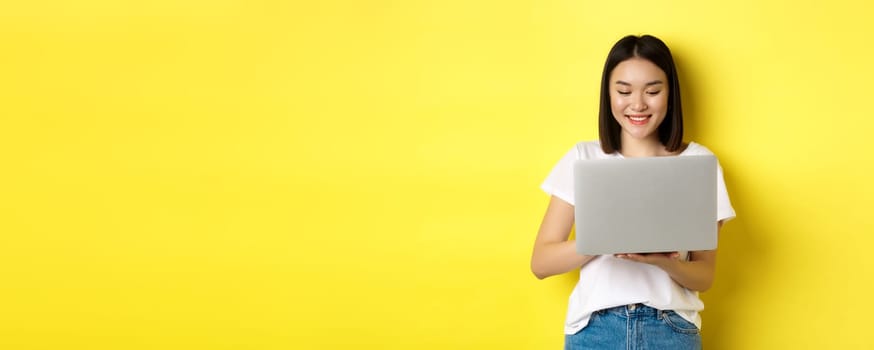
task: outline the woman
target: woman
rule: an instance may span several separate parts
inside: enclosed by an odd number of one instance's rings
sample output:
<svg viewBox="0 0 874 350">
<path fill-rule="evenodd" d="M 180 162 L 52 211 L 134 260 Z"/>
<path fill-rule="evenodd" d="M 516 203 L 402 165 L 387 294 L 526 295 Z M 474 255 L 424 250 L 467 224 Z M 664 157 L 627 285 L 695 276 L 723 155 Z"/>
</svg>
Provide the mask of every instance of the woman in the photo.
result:
<svg viewBox="0 0 874 350">
<path fill-rule="evenodd" d="M 707 148 L 696 143 L 683 143 L 683 124 L 679 85 L 675 66 L 669 48 L 655 36 L 625 36 L 615 44 L 607 58 L 602 77 L 599 122 L 599 141 L 581 142 L 569 151 L 552 170 L 541 187 L 551 198 L 535 242 L 531 265 L 533 273 L 540 279 L 581 268 L 580 278 L 570 297 L 565 330 L 565 349 L 607 349 L 627 347 L 653 349 L 701 349 L 700 330 L 701 320 L 698 312 L 704 308 L 697 292 L 708 290 L 714 278 L 716 251 L 695 251 L 687 253 L 639 254 L 632 253 L 609 256 L 583 256 L 576 253 L 575 242 L 568 239 L 574 221 L 572 163 L 578 159 L 594 159 L 713 154 Z M 716 225 L 720 228 L 724 222 L 735 216 L 725 188 L 721 167 L 718 167 L 718 204 Z"/>
</svg>

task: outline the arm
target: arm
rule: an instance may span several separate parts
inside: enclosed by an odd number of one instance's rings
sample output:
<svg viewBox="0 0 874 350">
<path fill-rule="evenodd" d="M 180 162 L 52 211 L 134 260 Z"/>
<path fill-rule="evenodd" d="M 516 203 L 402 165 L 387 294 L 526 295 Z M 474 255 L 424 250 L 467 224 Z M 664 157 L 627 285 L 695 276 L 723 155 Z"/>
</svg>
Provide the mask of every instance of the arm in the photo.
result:
<svg viewBox="0 0 874 350">
<path fill-rule="evenodd" d="M 618 257 L 627 259 L 639 262 L 651 264 L 659 267 L 668 273 L 672 279 L 682 286 L 690 290 L 702 292 L 708 290 L 712 285 L 715 273 L 716 255 L 717 250 L 711 250 L 707 251 L 696 251 L 690 252 L 690 257 L 689 261 L 682 261 L 678 259 L 676 254 L 620 254 Z M 719 220 L 718 225 L 717 232 L 721 229 L 723 222 Z"/>
<path fill-rule="evenodd" d="M 561 274 L 583 266 L 595 256 L 585 256 L 576 254 L 575 241 L 568 239 L 574 220 L 574 207 L 570 204 L 552 195 L 535 241 L 531 262 L 531 270 L 539 280 L 551 276 Z"/>
</svg>

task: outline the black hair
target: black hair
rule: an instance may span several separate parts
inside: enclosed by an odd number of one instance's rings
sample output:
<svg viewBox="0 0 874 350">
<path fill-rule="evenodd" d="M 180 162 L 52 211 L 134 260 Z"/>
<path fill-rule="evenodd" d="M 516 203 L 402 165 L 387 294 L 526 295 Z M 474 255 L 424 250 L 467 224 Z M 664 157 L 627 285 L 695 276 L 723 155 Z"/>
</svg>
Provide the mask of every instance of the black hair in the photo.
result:
<svg viewBox="0 0 874 350">
<path fill-rule="evenodd" d="M 667 151 L 673 152 L 678 150 L 682 147 L 683 133 L 683 121 L 679 82 L 674 62 L 670 50 L 664 42 L 654 36 L 648 35 L 637 36 L 629 35 L 619 40 L 609 52 L 602 75 L 599 118 L 599 134 L 602 150 L 606 153 L 610 154 L 621 150 L 621 127 L 612 114 L 609 85 L 610 76 L 613 70 L 619 63 L 632 58 L 640 58 L 648 60 L 664 71 L 668 81 L 668 107 L 666 116 L 658 128 L 658 136 L 661 143 L 665 146 Z"/>
</svg>

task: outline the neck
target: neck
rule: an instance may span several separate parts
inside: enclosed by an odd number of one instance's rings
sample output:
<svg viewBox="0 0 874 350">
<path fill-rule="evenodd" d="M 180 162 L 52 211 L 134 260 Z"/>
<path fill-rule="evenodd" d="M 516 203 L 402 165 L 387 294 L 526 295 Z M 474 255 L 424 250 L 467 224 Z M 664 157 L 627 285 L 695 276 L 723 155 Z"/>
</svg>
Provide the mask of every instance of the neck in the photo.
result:
<svg viewBox="0 0 874 350">
<path fill-rule="evenodd" d="M 672 152 L 668 152 L 658 139 L 657 137 L 651 137 L 644 139 L 637 139 L 623 135 L 620 153 L 625 157 L 651 157 L 668 155 Z"/>
</svg>

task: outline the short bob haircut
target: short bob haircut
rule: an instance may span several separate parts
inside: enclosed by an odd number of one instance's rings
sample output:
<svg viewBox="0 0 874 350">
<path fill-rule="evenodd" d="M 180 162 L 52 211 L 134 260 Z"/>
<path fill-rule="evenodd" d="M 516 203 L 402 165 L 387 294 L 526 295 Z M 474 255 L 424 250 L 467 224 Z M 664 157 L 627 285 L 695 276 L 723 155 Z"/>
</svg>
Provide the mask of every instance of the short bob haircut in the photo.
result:
<svg viewBox="0 0 874 350">
<path fill-rule="evenodd" d="M 653 63 L 664 71 L 668 81 L 668 107 L 665 118 L 658 129 L 658 136 L 661 143 L 665 146 L 667 151 L 673 152 L 677 151 L 682 147 L 683 137 L 683 122 L 679 82 L 674 62 L 669 49 L 665 43 L 656 37 L 649 35 L 638 36 L 630 35 L 619 40 L 613 47 L 609 53 L 605 64 L 602 76 L 599 118 L 599 135 L 602 149 L 605 153 L 610 154 L 621 150 L 621 127 L 612 114 L 609 82 L 612 71 L 619 63 L 632 58 L 643 58 Z"/>
</svg>

